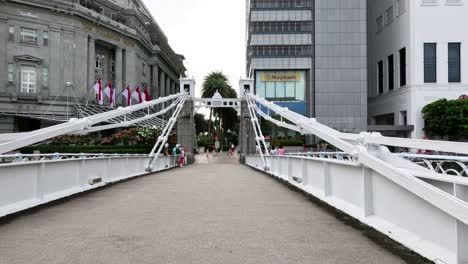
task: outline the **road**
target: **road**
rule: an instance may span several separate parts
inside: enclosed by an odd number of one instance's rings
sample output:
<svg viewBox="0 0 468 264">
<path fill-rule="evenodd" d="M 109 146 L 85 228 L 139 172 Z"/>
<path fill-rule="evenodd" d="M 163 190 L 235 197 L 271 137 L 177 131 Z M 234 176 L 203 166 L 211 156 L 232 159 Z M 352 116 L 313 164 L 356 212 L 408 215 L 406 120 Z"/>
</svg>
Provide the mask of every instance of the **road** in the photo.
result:
<svg viewBox="0 0 468 264">
<path fill-rule="evenodd" d="M 399 258 L 391 254 L 365 237 L 357 230 L 344 224 L 297 192 L 292 191 L 284 185 L 267 176 L 235 162 L 235 158 L 225 157 L 206 157 L 194 165 L 125 182 L 100 190 L 88 193 L 17 217 L 0 225 L 0 263 L 12 264 L 35 263 L 94 263 L 191 263 L 195 264 L 244 263 L 254 264 L 271 263 L 312 263 L 375 264 L 405 263 Z"/>
</svg>

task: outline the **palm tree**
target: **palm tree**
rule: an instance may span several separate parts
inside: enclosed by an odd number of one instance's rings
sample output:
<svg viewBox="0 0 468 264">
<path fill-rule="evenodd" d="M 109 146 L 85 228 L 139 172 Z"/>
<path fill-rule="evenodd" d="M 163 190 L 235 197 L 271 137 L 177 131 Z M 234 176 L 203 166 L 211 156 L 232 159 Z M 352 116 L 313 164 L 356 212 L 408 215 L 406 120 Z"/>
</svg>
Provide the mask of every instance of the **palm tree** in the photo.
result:
<svg viewBox="0 0 468 264">
<path fill-rule="evenodd" d="M 210 98 L 218 91 L 223 98 L 237 98 L 237 94 L 235 90 L 230 86 L 228 79 L 222 72 L 218 71 L 214 71 L 209 74 L 205 79 L 203 84 L 202 93 L 202 98 Z M 228 110 L 233 110 L 231 109 L 218 109 L 216 112 L 218 113 L 221 119 L 223 124 L 229 123 L 225 120 L 228 116 L 232 117 L 232 114 L 227 115 Z M 211 134 L 211 126 L 213 113 L 213 109 L 210 109 L 209 125 L 208 129 L 208 133 Z"/>
</svg>

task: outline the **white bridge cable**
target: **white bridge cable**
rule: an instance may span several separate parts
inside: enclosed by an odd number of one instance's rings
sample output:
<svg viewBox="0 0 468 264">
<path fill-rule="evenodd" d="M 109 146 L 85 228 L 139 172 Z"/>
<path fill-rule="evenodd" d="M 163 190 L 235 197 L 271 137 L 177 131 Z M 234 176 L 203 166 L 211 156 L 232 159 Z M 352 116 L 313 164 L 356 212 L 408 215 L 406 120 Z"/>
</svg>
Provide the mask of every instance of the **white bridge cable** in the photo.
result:
<svg viewBox="0 0 468 264">
<path fill-rule="evenodd" d="M 162 132 L 150 153 L 149 156 L 148 164 L 146 169 L 148 172 L 152 172 L 154 168 L 154 163 L 158 160 L 165 145 L 168 140 L 168 137 L 172 130 L 182 109 L 183 109 L 185 103 L 188 97 L 188 94 L 183 94 L 179 101 L 175 110 Z"/>
<path fill-rule="evenodd" d="M 59 136 L 75 132 L 85 131 L 86 129 L 90 129 L 94 125 L 104 122 L 108 120 L 150 107 L 158 105 L 162 103 L 176 99 L 184 95 L 183 92 L 179 94 L 176 94 L 135 105 L 130 106 L 123 108 L 121 107 L 115 110 L 110 111 L 90 116 L 85 118 L 73 119 L 65 123 L 57 125 L 27 133 L 22 133 L 18 138 L 13 134 L 8 134 L 8 137 L 15 139 L 4 142 L 0 142 L 0 154 L 8 152 L 46 140 Z"/>
<path fill-rule="evenodd" d="M 398 167 L 387 162 L 368 152 L 367 148 L 363 145 L 353 145 L 338 137 L 339 132 L 323 125 L 313 119 L 309 119 L 304 117 L 298 118 L 296 113 L 279 106 L 255 95 L 247 94 L 246 97 L 267 108 L 290 121 L 296 124 L 299 128 L 304 130 L 308 133 L 313 134 L 330 143 L 345 152 L 351 154 L 356 161 L 364 165 L 370 169 L 380 174 L 419 197 L 428 202 L 464 223 L 468 225 L 468 204 L 460 199 L 437 188 L 419 179 L 413 175 Z M 376 148 L 377 153 L 383 153 L 381 148 Z"/>
<path fill-rule="evenodd" d="M 126 119 L 123 121 L 119 123 L 115 124 L 105 125 L 93 127 L 90 128 L 85 130 L 84 133 L 90 133 L 105 130 L 118 128 L 123 127 L 128 127 L 141 122 L 152 119 L 165 114 L 178 105 L 178 104 L 181 100 L 181 97 L 179 97 L 167 107 L 155 113 L 147 115 L 143 117 L 127 121 Z"/>
<path fill-rule="evenodd" d="M 263 135 L 259 121 L 257 116 L 254 110 L 254 106 L 256 106 L 254 101 L 247 97 L 246 97 L 249 113 L 251 118 L 251 122 L 255 133 L 255 137 L 259 152 L 260 155 L 263 163 L 263 167 L 265 171 L 269 170 L 267 162 L 265 156 L 266 155 L 267 156 L 269 156 L 269 154 L 266 143 L 265 138 Z M 265 154 L 264 156 L 263 149 L 263 147 L 265 150 Z"/>
<path fill-rule="evenodd" d="M 255 104 L 254 107 L 255 111 L 263 118 L 268 121 L 276 125 L 276 126 L 283 127 L 302 134 L 304 133 L 304 130 L 302 130 L 297 126 L 289 124 L 283 121 L 277 120 L 265 113 Z"/>
<path fill-rule="evenodd" d="M 457 142 L 434 140 L 387 137 L 376 134 L 370 135 L 364 135 L 340 132 L 319 123 L 317 123 L 323 130 L 327 130 L 330 134 L 347 141 L 351 141 L 357 143 L 360 141 L 366 143 L 397 147 L 403 147 L 413 149 L 440 151 L 450 153 L 455 153 L 468 155 L 468 143 L 462 142 Z M 290 116 L 295 118 L 289 121 L 297 120 L 310 121 L 316 122 L 315 119 L 308 118 L 297 113 L 290 111 Z M 281 111 L 288 110 L 281 107 Z M 251 96 L 263 99 L 252 94 Z M 302 134 L 307 134 L 307 131 L 303 131 Z M 268 108 L 267 104 L 261 104 L 263 105 Z M 265 103 L 272 103 L 265 100 Z M 291 130 L 297 131 L 295 128 Z"/>
</svg>

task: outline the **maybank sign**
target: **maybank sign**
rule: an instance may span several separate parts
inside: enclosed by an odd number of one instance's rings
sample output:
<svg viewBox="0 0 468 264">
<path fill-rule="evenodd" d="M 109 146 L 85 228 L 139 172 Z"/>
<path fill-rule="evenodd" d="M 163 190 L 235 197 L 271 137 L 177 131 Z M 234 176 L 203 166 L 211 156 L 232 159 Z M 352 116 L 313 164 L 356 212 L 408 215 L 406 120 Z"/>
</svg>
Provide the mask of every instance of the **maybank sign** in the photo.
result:
<svg viewBox="0 0 468 264">
<path fill-rule="evenodd" d="M 297 71 L 289 71 L 285 72 L 261 72 L 260 75 L 260 80 L 263 82 L 298 82 L 302 81 L 302 76 L 301 72 Z"/>
</svg>

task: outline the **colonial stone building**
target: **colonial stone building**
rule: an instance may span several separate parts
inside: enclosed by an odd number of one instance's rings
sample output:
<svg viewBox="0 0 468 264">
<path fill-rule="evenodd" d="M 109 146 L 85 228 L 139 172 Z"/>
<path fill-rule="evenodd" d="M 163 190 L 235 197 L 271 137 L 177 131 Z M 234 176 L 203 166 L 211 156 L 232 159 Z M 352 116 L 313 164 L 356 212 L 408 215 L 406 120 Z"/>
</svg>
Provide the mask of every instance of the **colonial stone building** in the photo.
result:
<svg viewBox="0 0 468 264">
<path fill-rule="evenodd" d="M 113 82 L 118 92 L 122 91 L 128 82 L 132 87 L 138 86 L 147 86 L 154 98 L 179 92 L 179 78 L 184 75 L 186 70 L 183 64 L 183 56 L 176 54 L 171 48 L 165 35 L 141 0 L 30 0 L 26 1 L 4 0 L 0 2 L 0 133 L 28 131 L 47 126 L 56 121 L 64 121 L 73 116 L 74 103 L 92 98 L 95 94 L 92 85 L 98 78 L 102 79 L 104 85 L 109 81 Z"/>
</svg>

